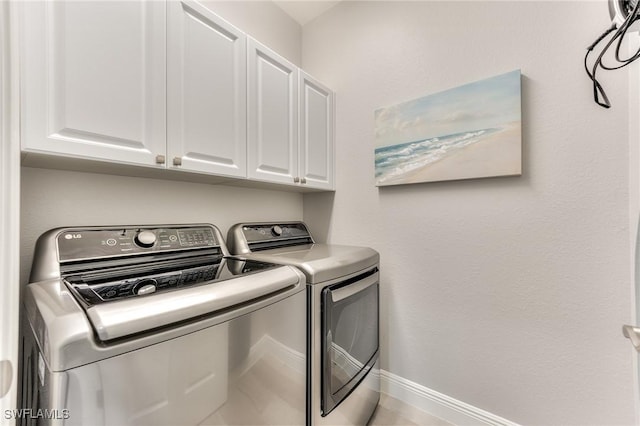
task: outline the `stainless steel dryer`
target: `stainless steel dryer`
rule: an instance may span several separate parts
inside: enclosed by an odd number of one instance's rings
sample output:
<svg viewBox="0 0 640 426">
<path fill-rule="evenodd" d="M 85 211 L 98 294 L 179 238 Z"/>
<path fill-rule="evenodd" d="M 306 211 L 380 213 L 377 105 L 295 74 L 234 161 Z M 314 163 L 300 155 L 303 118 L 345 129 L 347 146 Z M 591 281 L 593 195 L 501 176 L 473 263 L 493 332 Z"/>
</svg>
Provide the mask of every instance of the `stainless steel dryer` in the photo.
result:
<svg viewBox="0 0 640 426">
<path fill-rule="evenodd" d="M 242 258 L 295 266 L 304 273 L 307 281 L 308 315 L 308 327 L 309 396 L 307 425 L 365 425 L 373 414 L 379 400 L 380 384 L 378 359 L 379 347 L 379 257 L 377 252 L 370 248 L 336 245 L 316 244 L 304 223 L 300 222 L 281 223 L 240 223 L 230 229 L 227 240 L 231 254 Z"/>
<path fill-rule="evenodd" d="M 303 424 L 305 419 L 306 363 L 306 305 L 304 277 L 296 268 L 254 261 L 230 260 L 219 230 L 211 224 L 187 225 L 59 228 L 43 234 L 37 243 L 30 282 L 25 291 L 26 325 L 24 334 L 22 403 L 19 415 L 22 424 L 89 425 L 150 425 Z"/>
</svg>

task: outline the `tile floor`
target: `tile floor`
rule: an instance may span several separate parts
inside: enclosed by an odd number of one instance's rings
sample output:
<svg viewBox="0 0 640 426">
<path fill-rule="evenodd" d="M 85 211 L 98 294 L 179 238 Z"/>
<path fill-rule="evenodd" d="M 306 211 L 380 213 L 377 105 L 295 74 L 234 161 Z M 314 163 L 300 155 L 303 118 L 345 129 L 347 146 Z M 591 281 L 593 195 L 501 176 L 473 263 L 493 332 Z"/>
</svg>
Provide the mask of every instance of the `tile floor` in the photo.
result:
<svg viewBox="0 0 640 426">
<path fill-rule="evenodd" d="M 394 398 L 385 394 L 381 394 L 380 402 L 373 416 L 368 425 L 371 426 L 408 426 L 412 425 L 427 426 L 454 426 L 452 424 Z"/>
</svg>

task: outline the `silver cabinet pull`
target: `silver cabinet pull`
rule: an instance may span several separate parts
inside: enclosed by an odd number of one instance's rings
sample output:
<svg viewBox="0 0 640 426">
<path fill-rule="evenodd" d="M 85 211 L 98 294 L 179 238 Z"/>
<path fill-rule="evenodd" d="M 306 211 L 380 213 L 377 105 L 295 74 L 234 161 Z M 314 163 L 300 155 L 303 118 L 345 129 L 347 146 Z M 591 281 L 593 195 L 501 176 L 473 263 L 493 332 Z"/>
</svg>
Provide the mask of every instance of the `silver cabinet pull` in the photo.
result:
<svg viewBox="0 0 640 426">
<path fill-rule="evenodd" d="M 304 178 L 300 178 L 302 179 L 300 180 L 302 184 L 306 184 L 307 183 L 306 178 L 302 177 Z"/>
<path fill-rule="evenodd" d="M 298 177 L 294 177 L 293 181 L 295 182 L 293 183 L 298 183 L 300 182 L 300 178 Z"/>
<path fill-rule="evenodd" d="M 182 164 L 182 159 L 179 157 L 174 157 L 173 161 L 173 165 L 176 166 L 181 166 Z"/>
<path fill-rule="evenodd" d="M 640 328 L 629 325 L 623 325 L 623 333 L 625 337 L 629 338 L 634 346 L 639 353 L 640 351 Z"/>
<path fill-rule="evenodd" d="M 165 162 L 165 156 L 163 155 L 157 155 L 155 159 L 156 163 L 159 164 L 164 164 Z"/>
</svg>

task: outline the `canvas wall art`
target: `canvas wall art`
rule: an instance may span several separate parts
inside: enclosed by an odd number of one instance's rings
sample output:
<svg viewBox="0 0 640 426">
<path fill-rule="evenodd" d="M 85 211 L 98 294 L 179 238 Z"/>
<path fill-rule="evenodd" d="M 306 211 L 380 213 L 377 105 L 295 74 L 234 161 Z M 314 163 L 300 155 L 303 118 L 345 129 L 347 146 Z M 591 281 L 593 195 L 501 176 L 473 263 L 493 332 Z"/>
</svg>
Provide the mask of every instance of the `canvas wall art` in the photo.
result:
<svg viewBox="0 0 640 426">
<path fill-rule="evenodd" d="M 375 169 L 376 185 L 380 186 L 489 177 L 522 175 L 521 100 L 521 70 L 517 70 L 392 106 L 375 110 Z"/>
</svg>

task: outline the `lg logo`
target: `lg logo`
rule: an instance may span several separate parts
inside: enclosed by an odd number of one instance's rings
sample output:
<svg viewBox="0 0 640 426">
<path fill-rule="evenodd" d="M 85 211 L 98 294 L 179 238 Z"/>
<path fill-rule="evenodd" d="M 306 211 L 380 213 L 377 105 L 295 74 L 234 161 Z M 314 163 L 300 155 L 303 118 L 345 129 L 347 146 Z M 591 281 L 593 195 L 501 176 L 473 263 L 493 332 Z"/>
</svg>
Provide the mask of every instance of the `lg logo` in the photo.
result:
<svg viewBox="0 0 640 426">
<path fill-rule="evenodd" d="M 82 234 L 76 233 L 77 234 L 73 234 L 67 233 L 69 234 L 65 234 L 65 239 L 69 240 L 76 239 L 80 239 L 82 238 Z"/>
</svg>

